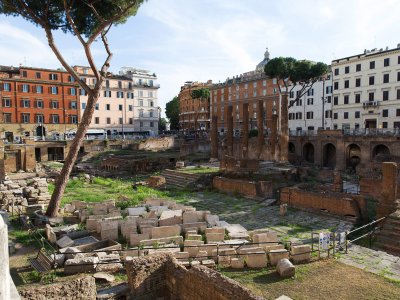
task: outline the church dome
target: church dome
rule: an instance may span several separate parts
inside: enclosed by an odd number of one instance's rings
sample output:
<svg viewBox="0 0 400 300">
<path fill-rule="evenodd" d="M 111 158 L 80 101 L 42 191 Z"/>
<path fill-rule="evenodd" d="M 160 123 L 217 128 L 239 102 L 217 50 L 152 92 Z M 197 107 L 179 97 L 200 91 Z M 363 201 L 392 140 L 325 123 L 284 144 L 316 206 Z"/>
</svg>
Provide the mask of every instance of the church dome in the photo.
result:
<svg viewBox="0 0 400 300">
<path fill-rule="evenodd" d="M 267 63 L 269 62 L 270 58 L 270 54 L 268 50 L 268 48 L 266 48 L 266 50 L 264 54 L 264 58 L 256 67 L 256 71 L 263 72 L 264 72 L 264 68 Z"/>
</svg>

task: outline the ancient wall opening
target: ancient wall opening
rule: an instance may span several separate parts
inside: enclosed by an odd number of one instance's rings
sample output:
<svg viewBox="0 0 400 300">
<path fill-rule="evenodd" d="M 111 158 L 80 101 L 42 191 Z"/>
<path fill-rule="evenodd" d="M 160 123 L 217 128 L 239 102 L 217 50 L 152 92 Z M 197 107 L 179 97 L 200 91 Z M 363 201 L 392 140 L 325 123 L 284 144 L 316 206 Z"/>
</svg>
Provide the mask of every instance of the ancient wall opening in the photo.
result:
<svg viewBox="0 0 400 300">
<path fill-rule="evenodd" d="M 306 162 L 310 163 L 314 163 L 314 158 L 315 150 L 313 144 L 309 143 L 305 143 L 303 147 L 303 157 Z"/>
<path fill-rule="evenodd" d="M 329 144 L 324 145 L 323 150 L 323 167 L 334 169 L 336 165 L 336 147 L 331 143 L 327 143 Z"/>
</svg>

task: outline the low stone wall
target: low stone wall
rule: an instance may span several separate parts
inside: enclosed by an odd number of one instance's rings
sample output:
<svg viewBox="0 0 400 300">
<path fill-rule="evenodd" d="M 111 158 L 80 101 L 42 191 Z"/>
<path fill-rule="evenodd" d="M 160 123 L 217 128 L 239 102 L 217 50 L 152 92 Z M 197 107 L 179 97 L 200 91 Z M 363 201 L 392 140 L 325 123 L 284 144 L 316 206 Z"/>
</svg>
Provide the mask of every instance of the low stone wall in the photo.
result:
<svg viewBox="0 0 400 300">
<path fill-rule="evenodd" d="M 290 206 L 298 208 L 315 209 L 313 210 L 323 211 L 342 216 L 353 216 L 357 218 L 366 217 L 366 202 L 362 200 L 364 198 L 357 195 L 353 196 L 349 194 L 333 193 L 325 193 L 301 190 L 298 188 L 289 188 L 287 187 L 280 190 L 280 203 L 286 203 Z"/>
<path fill-rule="evenodd" d="M 263 299 L 253 294 L 247 289 L 241 286 L 236 282 L 222 275 L 216 271 L 203 266 L 195 266 L 188 270 L 184 267 L 178 264 L 174 258 L 168 254 L 159 254 L 159 255 L 137 258 L 127 263 L 126 265 L 128 277 L 128 283 L 131 289 L 130 299 L 155 299 L 160 296 L 166 299 L 196 300 L 211 299 L 215 300 L 238 299 L 248 300 L 253 299 Z"/>
<path fill-rule="evenodd" d="M 178 147 L 178 141 L 175 141 L 175 137 L 171 136 L 167 136 L 169 137 L 153 138 L 149 138 L 138 143 L 133 143 L 135 144 L 130 145 L 131 149 L 136 150 L 159 151 L 163 151 L 174 148 Z"/>
<path fill-rule="evenodd" d="M 36 300 L 57 299 L 64 299 L 95 300 L 97 295 L 95 281 L 94 277 L 83 277 L 74 280 L 47 285 L 37 286 L 26 288 L 19 290 L 19 293 L 22 299 Z"/>
<path fill-rule="evenodd" d="M 186 156 L 191 154 L 200 152 L 201 153 L 209 153 L 211 150 L 211 145 L 210 141 L 206 140 L 196 140 L 187 142 L 181 144 L 180 149 L 180 155 L 182 156 Z"/>
<path fill-rule="evenodd" d="M 272 197 L 273 190 L 271 182 L 267 181 L 259 181 L 257 182 L 237 179 L 233 179 L 222 177 L 214 177 L 213 182 L 213 188 L 214 188 L 220 191 L 227 192 L 231 192 L 238 193 L 246 197 L 251 197 L 255 198 L 258 197 L 267 198 Z"/>
</svg>

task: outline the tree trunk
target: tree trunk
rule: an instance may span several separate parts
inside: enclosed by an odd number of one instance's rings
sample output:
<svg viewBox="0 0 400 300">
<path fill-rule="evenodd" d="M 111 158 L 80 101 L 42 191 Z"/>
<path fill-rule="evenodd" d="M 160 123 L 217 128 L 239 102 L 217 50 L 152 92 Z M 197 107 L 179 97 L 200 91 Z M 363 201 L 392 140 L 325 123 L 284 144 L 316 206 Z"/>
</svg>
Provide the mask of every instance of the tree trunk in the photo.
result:
<svg viewBox="0 0 400 300">
<path fill-rule="evenodd" d="M 63 166 L 61 172 L 57 178 L 55 185 L 55 189 L 53 193 L 46 212 L 46 216 L 53 217 L 57 216 L 61 201 L 63 195 L 71 173 L 73 167 L 76 161 L 80 147 L 84 138 L 88 128 L 91 122 L 92 116 L 94 112 L 95 105 L 100 95 L 99 92 L 99 88 L 88 95 L 88 100 L 86 108 L 79 124 L 75 138 L 73 140 Z"/>
<path fill-rule="evenodd" d="M 281 116 L 280 114 L 281 120 L 281 130 L 279 139 L 280 153 L 279 158 L 278 158 L 280 162 L 288 162 L 288 151 L 289 137 L 288 116 L 288 94 L 289 93 L 285 92 L 281 94 L 282 98 L 281 107 Z"/>
</svg>

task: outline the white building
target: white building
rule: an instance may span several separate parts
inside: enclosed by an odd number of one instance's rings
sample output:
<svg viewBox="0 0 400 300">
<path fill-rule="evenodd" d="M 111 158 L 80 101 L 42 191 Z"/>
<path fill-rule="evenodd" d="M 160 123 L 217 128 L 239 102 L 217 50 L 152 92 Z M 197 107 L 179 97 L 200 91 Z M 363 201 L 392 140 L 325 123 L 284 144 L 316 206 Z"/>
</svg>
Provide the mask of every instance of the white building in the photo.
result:
<svg viewBox="0 0 400 300">
<path fill-rule="evenodd" d="M 332 107 L 332 76 L 329 75 L 326 79 L 315 82 L 311 89 L 301 97 L 297 103 L 294 103 L 296 96 L 301 90 L 301 85 L 296 85 L 292 91 L 292 86 L 289 86 L 289 91 L 291 91 L 289 95 L 289 107 L 292 103 L 294 105 L 289 108 L 289 129 L 293 132 L 309 131 L 313 131 L 321 128 L 326 129 L 331 129 Z"/>
<path fill-rule="evenodd" d="M 364 128 L 372 129 L 379 128 L 383 128 L 388 130 L 400 127 L 400 44 L 394 49 L 381 49 L 365 50 L 364 53 L 334 60 L 332 62 L 333 86 L 333 105 L 332 109 L 333 117 L 333 128 L 346 130 L 353 129 L 360 131 Z"/>
<path fill-rule="evenodd" d="M 156 135 L 158 134 L 158 129 L 159 115 L 160 113 L 157 101 L 157 94 L 160 86 L 157 82 L 156 74 L 147 70 L 143 70 L 130 67 L 122 67 L 119 74 L 131 79 L 134 89 L 134 112 L 133 116 L 134 120 L 134 127 L 141 132 L 145 131 Z"/>
</svg>

